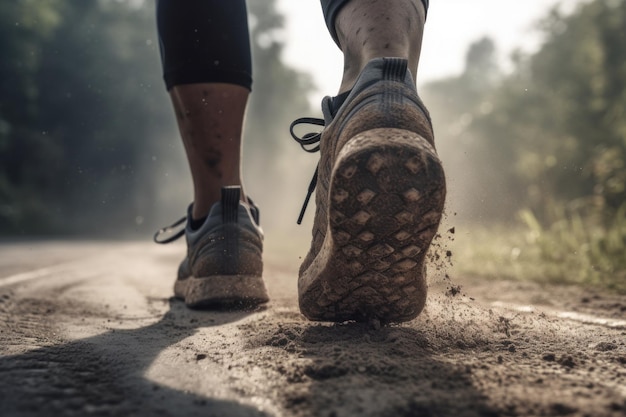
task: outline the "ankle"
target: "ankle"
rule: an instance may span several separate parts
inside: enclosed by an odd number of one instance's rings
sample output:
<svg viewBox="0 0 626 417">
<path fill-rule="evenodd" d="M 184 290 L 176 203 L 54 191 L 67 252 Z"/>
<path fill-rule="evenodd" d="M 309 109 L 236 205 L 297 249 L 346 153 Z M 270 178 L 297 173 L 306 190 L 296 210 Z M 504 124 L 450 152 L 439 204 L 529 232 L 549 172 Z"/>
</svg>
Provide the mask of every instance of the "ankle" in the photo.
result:
<svg viewBox="0 0 626 417">
<path fill-rule="evenodd" d="M 216 190 L 214 193 L 206 192 L 197 192 L 195 195 L 194 201 L 191 212 L 191 221 L 203 221 L 208 215 L 213 205 L 221 201 L 221 186 L 217 187 L 212 187 Z M 240 201 L 244 203 L 249 204 L 247 197 L 244 191 L 243 185 L 234 183 L 225 185 L 236 185 L 241 186 Z"/>
<path fill-rule="evenodd" d="M 354 63 L 349 65 L 345 63 L 341 84 L 339 91 L 339 95 L 349 92 L 354 86 L 358 78 L 366 66 L 371 60 L 379 58 L 405 58 L 409 63 L 409 69 L 413 77 L 413 81 L 416 81 L 415 76 L 417 69 L 417 62 L 413 66 L 408 52 L 401 48 L 393 48 L 388 50 L 390 53 L 386 53 L 387 50 L 384 51 L 376 50 L 366 51 L 357 59 L 352 58 Z"/>
</svg>

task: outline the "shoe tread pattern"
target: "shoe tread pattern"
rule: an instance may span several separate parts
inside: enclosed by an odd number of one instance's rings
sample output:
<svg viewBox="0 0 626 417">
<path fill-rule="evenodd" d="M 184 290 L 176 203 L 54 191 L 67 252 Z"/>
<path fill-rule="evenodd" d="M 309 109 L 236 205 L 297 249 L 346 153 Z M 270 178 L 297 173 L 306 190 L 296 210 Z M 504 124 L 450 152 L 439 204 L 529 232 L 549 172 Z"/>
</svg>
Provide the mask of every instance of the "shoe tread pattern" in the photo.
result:
<svg viewBox="0 0 626 417">
<path fill-rule="evenodd" d="M 441 164 L 429 143 L 412 132 L 398 129 L 375 129 L 356 136 L 342 151 L 334 171 L 328 195 L 329 219 L 327 230 L 331 236 L 320 246 L 320 253 L 301 277 L 300 305 L 304 314 L 311 319 L 337 321 L 378 319 L 382 321 L 407 321 L 417 316 L 424 306 L 426 291 L 426 279 L 423 269 L 425 255 L 439 224 L 445 198 L 445 181 Z"/>
</svg>

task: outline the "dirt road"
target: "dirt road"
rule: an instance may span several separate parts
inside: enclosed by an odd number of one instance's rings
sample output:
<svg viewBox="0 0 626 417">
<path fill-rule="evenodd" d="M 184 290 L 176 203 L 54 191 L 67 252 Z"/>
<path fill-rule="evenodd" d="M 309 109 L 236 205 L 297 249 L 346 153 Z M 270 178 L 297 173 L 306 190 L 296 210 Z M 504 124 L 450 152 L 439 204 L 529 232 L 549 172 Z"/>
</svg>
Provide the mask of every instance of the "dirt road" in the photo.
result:
<svg viewBox="0 0 626 417">
<path fill-rule="evenodd" d="M 245 312 L 203 312 L 187 310 L 181 303 L 171 299 L 172 278 L 184 246 L 158 247 L 143 243 L 48 242 L 0 244 L 0 416 L 318 416 L 626 416 L 626 298 L 572 289 L 538 287 L 530 284 L 469 282 L 452 282 L 434 277 L 426 310 L 419 318 L 407 324 L 378 328 L 356 323 L 333 324 L 307 322 L 297 311 L 295 288 L 295 260 L 267 260 L 265 277 L 272 300 L 266 308 Z"/>
</svg>

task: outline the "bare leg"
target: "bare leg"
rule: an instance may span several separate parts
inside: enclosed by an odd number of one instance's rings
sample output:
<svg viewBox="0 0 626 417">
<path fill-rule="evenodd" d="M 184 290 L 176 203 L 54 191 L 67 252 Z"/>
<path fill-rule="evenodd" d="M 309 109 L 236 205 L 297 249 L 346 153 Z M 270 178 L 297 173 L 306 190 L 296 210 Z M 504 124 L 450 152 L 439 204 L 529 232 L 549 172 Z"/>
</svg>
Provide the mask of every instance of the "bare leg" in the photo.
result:
<svg viewBox="0 0 626 417">
<path fill-rule="evenodd" d="M 207 215 L 212 205 L 220 200 L 221 187 L 229 185 L 242 185 L 241 172 L 241 145 L 242 127 L 249 90 L 239 85 L 215 83 L 177 85 L 169 91 L 176 115 L 180 133 L 184 144 L 192 176 L 194 188 L 194 202 L 192 214 L 193 219 L 199 219 Z M 245 195 L 241 197 L 245 202 Z"/>
<path fill-rule="evenodd" d="M 344 55 L 344 72 L 339 93 L 350 90 L 364 66 L 373 58 L 384 57 L 400 57 L 408 59 L 409 67 L 414 78 L 416 76 L 420 53 L 425 19 L 425 11 L 422 2 L 418 0 L 352 0 L 339 12 L 335 21 L 335 25 L 340 45 Z"/>
</svg>

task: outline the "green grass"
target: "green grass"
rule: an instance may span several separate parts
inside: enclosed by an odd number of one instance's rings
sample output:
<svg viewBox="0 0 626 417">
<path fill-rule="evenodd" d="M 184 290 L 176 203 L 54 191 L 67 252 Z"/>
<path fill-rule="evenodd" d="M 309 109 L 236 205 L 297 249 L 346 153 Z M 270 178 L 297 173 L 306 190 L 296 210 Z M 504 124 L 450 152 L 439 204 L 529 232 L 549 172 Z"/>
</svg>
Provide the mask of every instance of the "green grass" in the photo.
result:
<svg viewBox="0 0 626 417">
<path fill-rule="evenodd" d="M 569 214 L 562 210 L 548 226 L 542 225 L 529 210 L 519 212 L 519 223 L 514 226 L 475 226 L 460 227 L 456 244 L 455 263 L 458 273 L 497 279 L 529 280 L 554 284 L 569 284 L 598 287 L 626 295 L 626 204 L 606 226 L 573 212 Z"/>
</svg>

